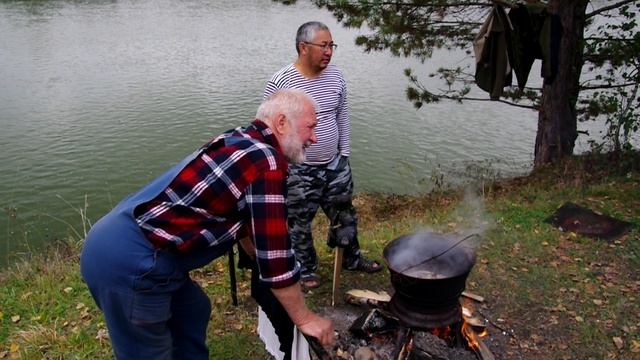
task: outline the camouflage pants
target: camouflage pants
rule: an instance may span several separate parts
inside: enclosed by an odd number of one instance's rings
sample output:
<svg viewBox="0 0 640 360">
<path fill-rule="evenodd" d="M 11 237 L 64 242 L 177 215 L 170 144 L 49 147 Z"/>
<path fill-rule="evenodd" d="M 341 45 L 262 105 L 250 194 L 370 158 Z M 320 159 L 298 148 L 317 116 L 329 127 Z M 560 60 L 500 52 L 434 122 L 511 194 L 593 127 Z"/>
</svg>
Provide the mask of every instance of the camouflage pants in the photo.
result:
<svg viewBox="0 0 640 360">
<path fill-rule="evenodd" d="M 345 248 L 342 267 L 351 268 L 357 265 L 361 257 L 360 249 L 357 237 L 357 217 L 355 209 L 352 205 L 351 198 L 353 191 L 353 184 L 350 166 L 346 157 L 340 157 L 339 161 L 324 166 L 298 165 L 290 165 L 288 180 L 288 225 L 297 261 L 301 263 L 301 273 L 303 278 L 315 274 L 318 267 L 318 261 L 313 242 L 311 224 L 320 207 L 330 220 L 330 228 L 328 232 L 327 244 L 331 247 L 340 246 Z"/>
</svg>

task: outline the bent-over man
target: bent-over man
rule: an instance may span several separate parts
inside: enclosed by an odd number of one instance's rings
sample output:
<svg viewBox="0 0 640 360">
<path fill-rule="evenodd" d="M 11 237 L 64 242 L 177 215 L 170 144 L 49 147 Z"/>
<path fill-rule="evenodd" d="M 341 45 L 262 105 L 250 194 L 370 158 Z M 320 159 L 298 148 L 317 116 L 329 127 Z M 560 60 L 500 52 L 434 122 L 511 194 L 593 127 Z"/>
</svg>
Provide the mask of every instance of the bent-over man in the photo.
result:
<svg viewBox="0 0 640 360">
<path fill-rule="evenodd" d="M 287 162 L 298 163 L 304 160 L 305 149 L 316 141 L 316 106 L 314 100 L 300 90 L 277 91 L 260 105 L 255 120 L 248 127 L 227 131 L 203 146 L 137 192 L 127 197 L 93 226 L 86 239 L 81 256 L 81 272 L 95 301 L 104 314 L 116 359 L 208 359 L 206 331 L 212 306 L 206 294 L 190 277 L 189 271 L 206 265 L 229 250 L 240 238 L 250 237 L 261 285 L 270 289 L 290 318 L 302 333 L 315 337 L 323 344 L 331 344 L 334 336 L 331 322 L 306 308 L 299 283 L 300 269 L 295 259 L 287 229 L 286 184 Z"/>
</svg>

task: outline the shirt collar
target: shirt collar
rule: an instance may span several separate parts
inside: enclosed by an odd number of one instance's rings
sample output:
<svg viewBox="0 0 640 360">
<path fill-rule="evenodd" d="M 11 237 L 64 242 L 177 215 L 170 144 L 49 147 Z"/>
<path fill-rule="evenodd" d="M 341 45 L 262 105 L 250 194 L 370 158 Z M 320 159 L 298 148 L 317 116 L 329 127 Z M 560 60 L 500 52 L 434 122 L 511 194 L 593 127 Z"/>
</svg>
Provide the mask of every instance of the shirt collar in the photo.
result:
<svg viewBox="0 0 640 360">
<path fill-rule="evenodd" d="M 270 127 L 266 125 L 262 120 L 256 119 L 251 124 L 246 130 L 250 135 L 251 137 L 256 138 L 262 141 L 276 149 L 277 151 L 282 152 L 280 145 L 275 135 Z"/>
</svg>

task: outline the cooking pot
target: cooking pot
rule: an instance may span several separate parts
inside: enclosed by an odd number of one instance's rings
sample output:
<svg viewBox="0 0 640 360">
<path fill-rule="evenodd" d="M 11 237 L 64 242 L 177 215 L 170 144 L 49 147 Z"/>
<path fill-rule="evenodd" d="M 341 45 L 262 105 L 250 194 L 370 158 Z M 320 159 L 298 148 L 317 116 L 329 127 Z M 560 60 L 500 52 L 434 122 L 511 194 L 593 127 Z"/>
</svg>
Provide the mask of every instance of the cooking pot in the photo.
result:
<svg viewBox="0 0 640 360">
<path fill-rule="evenodd" d="M 471 238 L 480 238 L 475 234 L 460 238 L 455 235 L 425 231 L 412 234 L 404 235 L 390 242 L 383 250 L 383 256 L 390 272 L 391 282 L 396 294 L 415 305 L 435 310 L 459 305 L 458 299 L 465 288 L 466 279 L 476 261 L 475 248 L 472 243 Z"/>
</svg>

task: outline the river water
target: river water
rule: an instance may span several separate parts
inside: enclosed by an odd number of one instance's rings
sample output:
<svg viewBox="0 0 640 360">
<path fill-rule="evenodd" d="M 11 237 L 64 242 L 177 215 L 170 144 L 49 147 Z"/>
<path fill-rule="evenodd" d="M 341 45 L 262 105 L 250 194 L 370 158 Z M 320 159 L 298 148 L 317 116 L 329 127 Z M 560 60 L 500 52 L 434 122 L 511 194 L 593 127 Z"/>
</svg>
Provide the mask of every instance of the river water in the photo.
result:
<svg viewBox="0 0 640 360">
<path fill-rule="evenodd" d="M 407 83 L 402 70 L 410 66 L 423 77 L 438 67 L 460 59 L 445 52 L 436 53 L 434 61 L 422 65 L 417 60 L 396 58 L 384 53 L 366 54 L 352 43 L 361 30 L 342 29 L 328 12 L 301 1 L 296 6 L 285 6 L 268 1 L 173 1 L 169 0 L 93 1 L 0 1 L 0 257 L 0 264 L 11 254 L 31 252 L 53 239 L 76 237 L 127 194 L 138 188 L 212 137 L 232 127 L 245 125 L 253 118 L 267 80 L 275 71 L 295 59 L 294 40 L 296 28 L 307 20 L 321 20 L 331 27 L 334 40 L 339 46 L 332 61 L 344 71 L 348 82 L 352 132 L 352 163 L 357 191 L 412 193 L 429 191 L 440 177 L 452 183 L 467 175 L 486 176 L 523 174 L 530 169 L 536 129 L 537 113 L 491 102 L 457 104 L 445 102 L 416 110 L 403 96 Z M 586 138 L 579 138 L 578 151 L 586 148 Z"/>
</svg>

